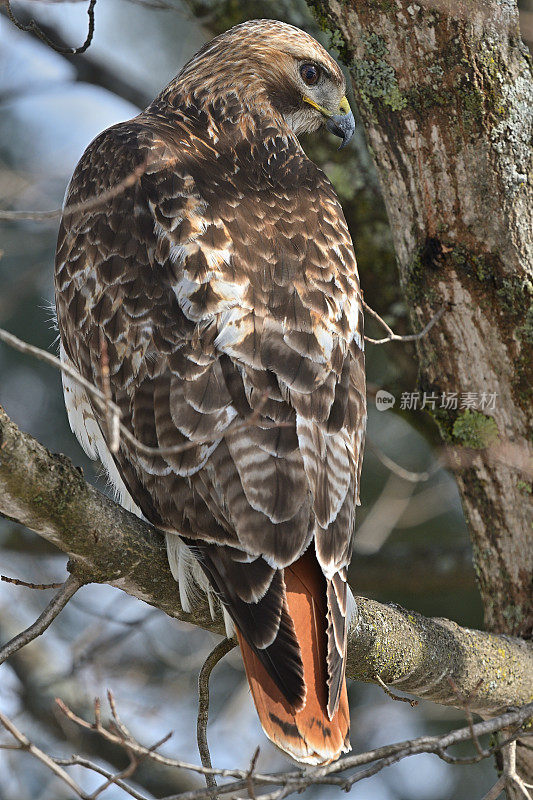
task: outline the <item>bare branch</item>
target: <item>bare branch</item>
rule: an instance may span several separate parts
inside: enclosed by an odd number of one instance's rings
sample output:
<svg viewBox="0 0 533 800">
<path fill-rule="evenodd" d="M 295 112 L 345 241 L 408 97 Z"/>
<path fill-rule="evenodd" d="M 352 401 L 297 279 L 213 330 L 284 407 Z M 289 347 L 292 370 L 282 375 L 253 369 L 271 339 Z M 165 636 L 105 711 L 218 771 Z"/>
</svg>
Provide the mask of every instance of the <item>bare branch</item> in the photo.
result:
<svg viewBox="0 0 533 800">
<path fill-rule="evenodd" d="M 303 771 L 293 771 L 275 774 L 263 774 L 254 772 L 258 749 L 254 753 L 248 771 L 234 769 L 230 770 L 201 768 L 173 759 L 165 758 L 154 752 L 157 745 L 147 749 L 128 734 L 128 739 L 121 743 L 129 753 L 133 750 L 142 754 L 142 758 L 161 761 L 174 768 L 189 769 L 206 774 L 212 774 L 236 779 L 217 788 L 217 794 L 235 800 L 235 793 L 247 788 L 249 800 L 256 800 L 255 788 L 268 785 L 279 787 L 270 793 L 261 795 L 261 800 L 279 800 L 316 784 L 329 784 L 347 790 L 354 784 L 367 778 L 389 765 L 409 756 L 424 752 L 433 753 L 448 763 L 455 764 L 476 763 L 509 744 L 510 739 L 483 751 L 482 755 L 477 755 L 470 758 L 455 758 L 444 752 L 454 744 L 468 740 L 469 729 L 460 729 L 440 737 L 424 737 L 391 745 L 350 757 L 329 766 Z M 44 755 L 57 767 L 81 766 L 104 776 L 108 780 L 90 796 L 79 794 L 87 800 L 92 800 L 114 783 L 137 800 L 146 800 L 144 796 L 125 783 L 120 774 L 113 774 L 88 760 L 77 756 L 59 759 Z M 513 721 L 515 728 L 513 736 L 517 735 L 525 717 L 532 712 L 533 703 L 529 708 L 519 710 L 503 716 L 500 720 L 492 720 L 490 725 L 479 723 L 473 733 L 478 736 L 498 730 L 495 726 L 508 727 L 509 721 Z M 199 789 L 167 796 L 164 800 L 210 800 L 212 791 Z M 70 713 L 69 717 L 84 727 L 89 727 L 110 739 L 109 732 L 98 723 L 90 724 Z M 342 775 L 347 769 L 370 765 L 349 776 Z M 0 747 L 12 749 L 12 745 L 6 744 Z M 16 749 L 28 749 L 19 745 Z"/>
<path fill-rule="evenodd" d="M 466 697 L 461 694 L 452 677 L 448 677 L 448 681 L 452 689 L 458 698 L 464 709 L 469 727 L 471 731 L 471 735 L 476 749 L 479 754 L 482 754 L 482 749 L 477 738 L 474 733 L 473 728 L 473 719 L 470 707 L 471 701 L 477 694 L 482 685 L 483 681 L 481 678 L 474 688 Z"/>
<path fill-rule="evenodd" d="M 274 774 L 263 774 L 255 771 L 256 752 L 248 769 L 217 769 L 192 765 L 175 759 L 164 757 L 155 751 L 156 746 L 148 749 L 134 739 L 124 725 L 119 721 L 120 729 L 109 730 L 102 725 L 98 716 L 95 723 L 89 723 L 75 715 L 63 703 L 59 705 L 70 719 L 83 727 L 92 729 L 109 741 L 123 745 L 128 751 L 175 768 L 186 769 L 209 776 L 234 779 L 231 783 L 219 785 L 216 789 L 217 796 L 235 798 L 235 793 L 247 788 L 249 800 L 254 800 L 255 787 L 268 785 L 278 787 L 269 793 L 261 795 L 261 800 L 279 800 L 315 784 L 330 784 L 347 791 L 356 783 L 407 757 L 422 753 L 431 753 L 451 764 L 474 764 L 490 756 L 500 749 L 506 747 L 518 736 L 533 714 L 533 703 L 502 715 L 497 718 L 456 730 L 441 736 L 426 736 L 385 746 L 364 753 L 351 755 L 327 766 Z M 500 743 L 479 752 L 470 757 L 453 757 L 447 752 L 453 745 L 509 728 L 513 728 L 512 735 Z M 211 800 L 213 788 L 182 792 L 168 796 L 163 800 Z M 513 776 L 513 761 L 508 760 L 507 775 Z M 359 770 L 349 775 L 343 773 L 354 768 Z M 112 713 L 115 722 L 118 718 L 115 708 Z"/>
<path fill-rule="evenodd" d="M 87 12 L 89 17 L 87 38 L 84 43 L 79 48 L 62 47 L 54 43 L 39 27 L 35 20 L 31 18 L 27 25 L 20 22 L 13 14 L 10 0 L 4 0 L 5 5 L 9 19 L 18 29 L 24 32 L 34 33 L 40 40 L 57 52 L 66 55 L 76 55 L 84 53 L 89 47 L 93 39 L 95 23 L 94 12 L 96 0 L 90 0 Z"/>
<path fill-rule="evenodd" d="M 0 665 L 14 653 L 39 636 L 46 630 L 66 605 L 72 597 L 84 583 L 77 575 L 71 574 L 64 583 L 61 588 L 34 623 L 25 630 L 13 638 L 5 645 L 0 650 Z"/>
<path fill-rule="evenodd" d="M 254 792 L 253 778 L 256 765 L 259 755 L 260 751 L 260 747 L 258 746 L 255 751 L 251 759 L 250 766 L 246 777 L 248 793 L 251 800 L 256 800 L 255 790 Z"/>
<path fill-rule="evenodd" d="M 370 449 L 386 468 L 402 479 L 412 483 L 424 482 L 429 480 L 441 467 L 441 463 L 436 463 L 431 469 L 421 472 L 414 472 L 406 469 L 395 462 L 388 456 L 367 436 L 367 443 Z"/>
<path fill-rule="evenodd" d="M 106 204 L 110 200 L 123 192 L 128 188 L 136 183 L 146 170 L 146 163 L 144 162 L 123 179 L 109 189 L 85 200 L 64 206 L 64 207 L 47 211 L 24 211 L 0 210 L 0 220 L 9 221 L 20 221 L 24 220 L 35 221 L 44 221 L 57 219 L 61 217 L 81 212 L 87 212 Z"/>
<path fill-rule="evenodd" d="M 135 796 L 129 788 L 124 782 L 123 779 L 131 776 L 135 771 L 138 765 L 138 760 L 134 755 L 130 754 L 130 762 L 126 768 L 118 773 L 108 773 L 106 777 L 107 778 L 90 796 L 90 800 L 93 800 L 105 791 L 112 785 L 122 785 L 130 795 Z"/>
<path fill-rule="evenodd" d="M 394 701 L 407 703 L 413 708 L 418 705 L 418 700 L 413 699 L 397 695 L 390 690 L 378 674 L 377 676 L 376 674 L 375 679 L 378 684 L 383 690 L 386 695 L 390 697 Z"/>
<path fill-rule="evenodd" d="M 496 800 L 503 791 L 513 790 L 521 800 L 533 800 L 528 790 L 531 787 L 524 783 L 524 782 L 518 774 L 516 768 L 516 741 L 514 740 L 503 746 L 501 745 L 503 757 L 504 765 L 503 773 L 494 785 L 481 800 Z"/>
<path fill-rule="evenodd" d="M 55 763 L 54 759 L 45 753 L 39 748 L 30 742 L 25 735 L 20 732 L 13 723 L 13 722 L 0 712 L 0 723 L 12 736 L 18 744 L 18 749 L 28 752 L 40 761 L 63 781 L 78 795 L 86 800 L 86 795 L 79 786 L 68 774 L 61 766 Z"/>
<path fill-rule="evenodd" d="M 505 780 L 502 775 L 498 780 L 488 792 L 483 796 L 482 800 L 496 800 L 504 790 L 505 786 Z"/>
<path fill-rule="evenodd" d="M 94 731 L 107 741 L 126 748 L 140 757 L 148 757 L 153 761 L 174 768 L 187 770 L 201 774 L 218 775 L 224 777 L 241 777 L 242 773 L 238 770 L 222 770 L 200 766 L 184 761 L 167 757 L 156 752 L 156 748 L 171 737 L 169 733 L 163 740 L 151 747 L 146 747 L 136 740 L 119 718 L 112 695 L 108 691 L 108 699 L 110 703 L 113 722 L 113 728 L 106 728 L 101 720 L 99 699 L 95 700 L 95 721 L 92 723 L 85 720 L 76 714 L 57 697 L 56 700 L 58 707 L 67 718 L 82 728 Z"/>
<path fill-rule="evenodd" d="M 52 583 L 44 584 L 39 584 L 28 582 L 15 578 L 11 578 L 7 576 L 0 575 L 0 580 L 3 582 L 9 583 L 14 585 L 21 586 L 35 590 L 44 590 L 55 589 L 59 588 L 63 586 L 63 582 Z"/>
<path fill-rule="evenodd" d="M 366 311 L 384 327 L 388 334 L 387 337 L 380 339 L 374 339 L 365 335 L 365 340 L 370 343 L 379 345 L 394 341 L 406 342 L 417 341 L 426 336 L 431 329 L 442 316 L 445 310 L 442 306 L 420 332 L 415 334 L 401 335 L 395 334 L 390 327 L 367 303 L 363 301 L 363 305 Z"/>
<path fill-rule="evenodd" d="M 124 774 L 129 768 L 128 767 L 120 773 L 112 773 L 91 761 L 85 758 L 75 755 L 68 758 L 60 759 L 58 758 L 54 759 L 55 763 L 60 766 L 80 766 L 101 775 L 107 779 L 105 784 L 102 784 L 91 797 L 95 797 L 111 785 L 116 785 L 136 800 L 148 800 L 148 798 L 137 791 L 123 780 Z"/>
<path fill-rule="evenodd" d="M 197 743 L 202 765 L 207 768 L 212 768 L 211 758 L 208 744 L 207 729 L 209 714 L 209 681 L 212 670 L 221 659 L 237 645 L 235 640 L 226 638 L 215 647 L 207 657 L 199 673 L 198 680 L 198 705 L 197 728 Z M 217 789 L 217 784 L 214 775 L 206 772 L 205 778 L 208 789 Z M 212 796 L 216 797 L 215 791 Z"/>
<path fill-rule="evenodd" d="M 506 789 L 514 789 L 518 792 L 518 796 L 523 800 L 532 800 L 531 795 L 528 790 L 528 787 L 517 772 L 516 755 L 516 741 L 512 741 L 502 750 L 504 765 L 503 773 L 506 783 Z"/>
</svg>

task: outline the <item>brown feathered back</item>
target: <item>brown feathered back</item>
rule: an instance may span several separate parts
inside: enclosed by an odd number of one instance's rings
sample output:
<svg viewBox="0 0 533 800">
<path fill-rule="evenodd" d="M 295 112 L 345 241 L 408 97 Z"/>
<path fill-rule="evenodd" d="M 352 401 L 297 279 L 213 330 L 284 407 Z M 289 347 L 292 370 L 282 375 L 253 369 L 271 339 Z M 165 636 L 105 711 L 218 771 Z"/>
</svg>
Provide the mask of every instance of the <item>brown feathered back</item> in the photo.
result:
<svg viewBox="0 0 533 800">
<path fill-rule="evenodd" d="M 66 202 L 76 210 L 64 214 L 59 233 L 56 266 L 56 298 L 63 357 L 89 380 L 101 386 L 102 336 L 108 358 L 112 398 L 122 411 L 122 420 L 140 441 L 152 447 L 187 446 L 181 453 L 145 456 L 123 439 L 112 457 L 106 446 L 107 429 L 101 414 L 82 389 L 65 378 L 65 395 L 71 423 L 90 456 L 102 458 L 124 499 L 129 497 L 150 521 L 188 544 L 209 584 L 240 631 L 252 684 L 251 660 L 262 665 L 288 703 L 296 708 L 309 694 L 310 671 L 298 631 L 298 607 L 290 599 L 289 583 L 304 580 L 303 565 L 316 562 L 323 575 L 303 597 L 316 621 L 317 646 L 311 659 L 320 665 L 316 704 L 333 721 L 343 689 L 346 624 L 346 569 L 350 556 L 366 417 L 361 300 L 353 248 L 342 211 L 329 181 L 306 157 L 272 94 L 272 80 L 265 55 L 270 34 L 275 55 L 287 34 L 287 59 L 307 49 L 337 66 L 313 39 L 287 26 L 270 21 L 250 23 L 233 41 L 235 65 L 261 48 L 262 58 L 253 58 L 254 83 L 219 56 L 229 42 L 223 37 L 205 48 L 195 68 L 205 70 L 210 58 L 218 83 L 196 81 L 194 60 L 141 116 L 103 132 L 86 150 L 72 178 Z M 106 199 L 100 206 L 93 199 L 103 192 Z"/>
</svg>

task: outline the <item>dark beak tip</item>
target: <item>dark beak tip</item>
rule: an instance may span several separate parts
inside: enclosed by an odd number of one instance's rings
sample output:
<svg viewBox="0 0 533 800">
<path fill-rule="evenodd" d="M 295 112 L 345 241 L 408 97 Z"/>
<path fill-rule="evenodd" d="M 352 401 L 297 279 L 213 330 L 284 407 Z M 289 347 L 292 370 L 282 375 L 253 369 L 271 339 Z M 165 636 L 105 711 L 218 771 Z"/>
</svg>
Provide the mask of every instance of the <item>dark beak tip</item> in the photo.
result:
<svg viewBox="0 0 533 800">
<path fill-rule="evenodd" d="M 342 141 L 338 149 L 343 149 L 351 139 L 355 131 L 355 121 L 352 113 L 351 112 L 345 115 L 332 115 L 328 120 L 325 127 L 332 133 L 342 139 Z"/>
</svg>

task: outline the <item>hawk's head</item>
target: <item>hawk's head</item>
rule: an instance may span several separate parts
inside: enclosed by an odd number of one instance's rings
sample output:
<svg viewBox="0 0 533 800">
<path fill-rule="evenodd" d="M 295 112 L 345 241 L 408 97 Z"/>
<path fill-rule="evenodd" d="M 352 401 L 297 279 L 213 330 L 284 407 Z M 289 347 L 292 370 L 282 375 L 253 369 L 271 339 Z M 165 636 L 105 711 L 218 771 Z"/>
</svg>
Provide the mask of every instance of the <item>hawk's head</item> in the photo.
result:
<svg viewBox="0 0 533 800">
<path fill-rule="evenodd" d="M 337 63 L 315 39 L 300 29 L 278 21 L 265 19 L 246 22 L 236 26 L 207 43 L 185 66 L 178 78 L 182 86 L 198 99 L 207 93 L 212 100 L 234 93 L 244 103 L 266 115 L 278 112 L 292 131 L 297 134 L 317 130 L 323 123 L 331 132 L 343 139 L 341 147 L 345 145 L 353 135 L 355 126 L 353 115 L 345 95 L 345 78 Z"/>
</svg>

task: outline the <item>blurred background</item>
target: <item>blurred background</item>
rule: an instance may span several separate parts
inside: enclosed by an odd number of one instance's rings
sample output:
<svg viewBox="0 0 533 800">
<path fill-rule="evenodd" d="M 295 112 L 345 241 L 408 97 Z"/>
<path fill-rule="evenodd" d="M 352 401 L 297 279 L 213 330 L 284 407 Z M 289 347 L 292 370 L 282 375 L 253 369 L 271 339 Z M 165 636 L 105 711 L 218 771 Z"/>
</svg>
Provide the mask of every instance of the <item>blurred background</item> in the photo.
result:
<svg viewBox="0 0 533 800">
<path fill-rule="evenodd" d="M 136 115 L 176 73 L 187 59 L 211 36 L 245 19 L 270 16 L 303 27 L 335 52 L 329 37 L 320 31 L 303 0 L 106 0 L 97 5 L 95 38 L 85 55 L 60 56 L 31 35 L 20 32 L 0 12 L 0 209 L 46 210 L 60 207 L 73 167 L 90 141 L 105 127 Z M 174 730 L 163 752 L 198 763 L 195 740 L 197 673 L 218 637 L 176 621 L 109 586 L 87 586 L 78 593 L 45 635 L 0 667 L 0 707 L 41 748 L 56 755 L 83 752 L 111 769 L 126 766 L 125 755 L 66 721 L 55 708 L 54 697 L 60 697 L 81 715 L 91 715 L 93 699 L 112 689 L 122 718 L 147 746 Z M 482 610 L 472 569 L 468 535 L 455 483 L 441 464 L 440 439 L 431 417 L 423 411 L 400 410 L 401 393 L 417 391 L 417 364 L 413 345 L 398 343 L 366 347 L 370 413 L 356 544 L 350 578 L 354 591 L 381 601 L 393 601 L 427 615 L 448 617 L 463 625 L 482 627 Z M 393 248 L 376 176 L 360 125 L 350 147 L 338 154 L 336 141 L 324 132 L 304 140 L 305 150 L 330 176 L 342 202 L 355 245 L 365 299 L 399 333 L 409 332 L 406 309 L 399 291 Z M 53 262 L 58 220 L 0 222 L 0 325 L 28 342 L 55 353 L 57 345 L 53 319 Z M 0 402 L 15 422 L 55 452 L 66 453 L 104 493 L 107 484 L 98 466 L 87 460 L 70 431 L 64 410 L 59 372 L 0 344 Z M 209 734 L 213 764 L 218 767 L 246 767 L 258 743 L 261 747 L 258 766 L 261 771 L 287 769 L 292 765 L 262 736 L 237 651 L 233 651 L 216 669 L 211 681 L 212 699 Z M 445 765 L 434 756 L 411 757 L 352 788 L 354 800 L 476 800 L 494 783 L 492 763 L 463 767 Z M 377 686 L 350 683 L 354 752 L 429 733 L 438 734 L 464 723 L 463 713 L 423 701 L 414 709 L 390 699 Z M 36 535 L 11 522 L 0 520 L 0 573 L 39 583 L 64 580 L 66 557 Z M 0 750 L 0 800 L 44 800 L 70 797 L 68 789 L 40 764 L 24 754 Z M 87 34 L 87 2 L 17 1 L 12 10 L 26 23 L 32 16 L 57 43 L 79 46 Z M 32 623 L 51 595 L 0 582 L 0 642 Z M 203 784 L 193 775 L 144 764 L 132 780 L 144 794 L 158 797 Z M 372 398 L 382 388 L 397 398 L 393 410 L 378 411 Z M 101 782 L 96 776 L 75 767 L 73 777 L 90 793 Z M 533 38 L 531 0 L 524 4 L 524 37 Z M 306 796 L 325 799 L 339 795 L 333 787 L 310 789 Z M 110 787 L 105 796 L 114 800 L 126 796 L 118 787 Z M 369 319 L 366 333 L 377 338 L 384 333 Z"/>
</svg>

